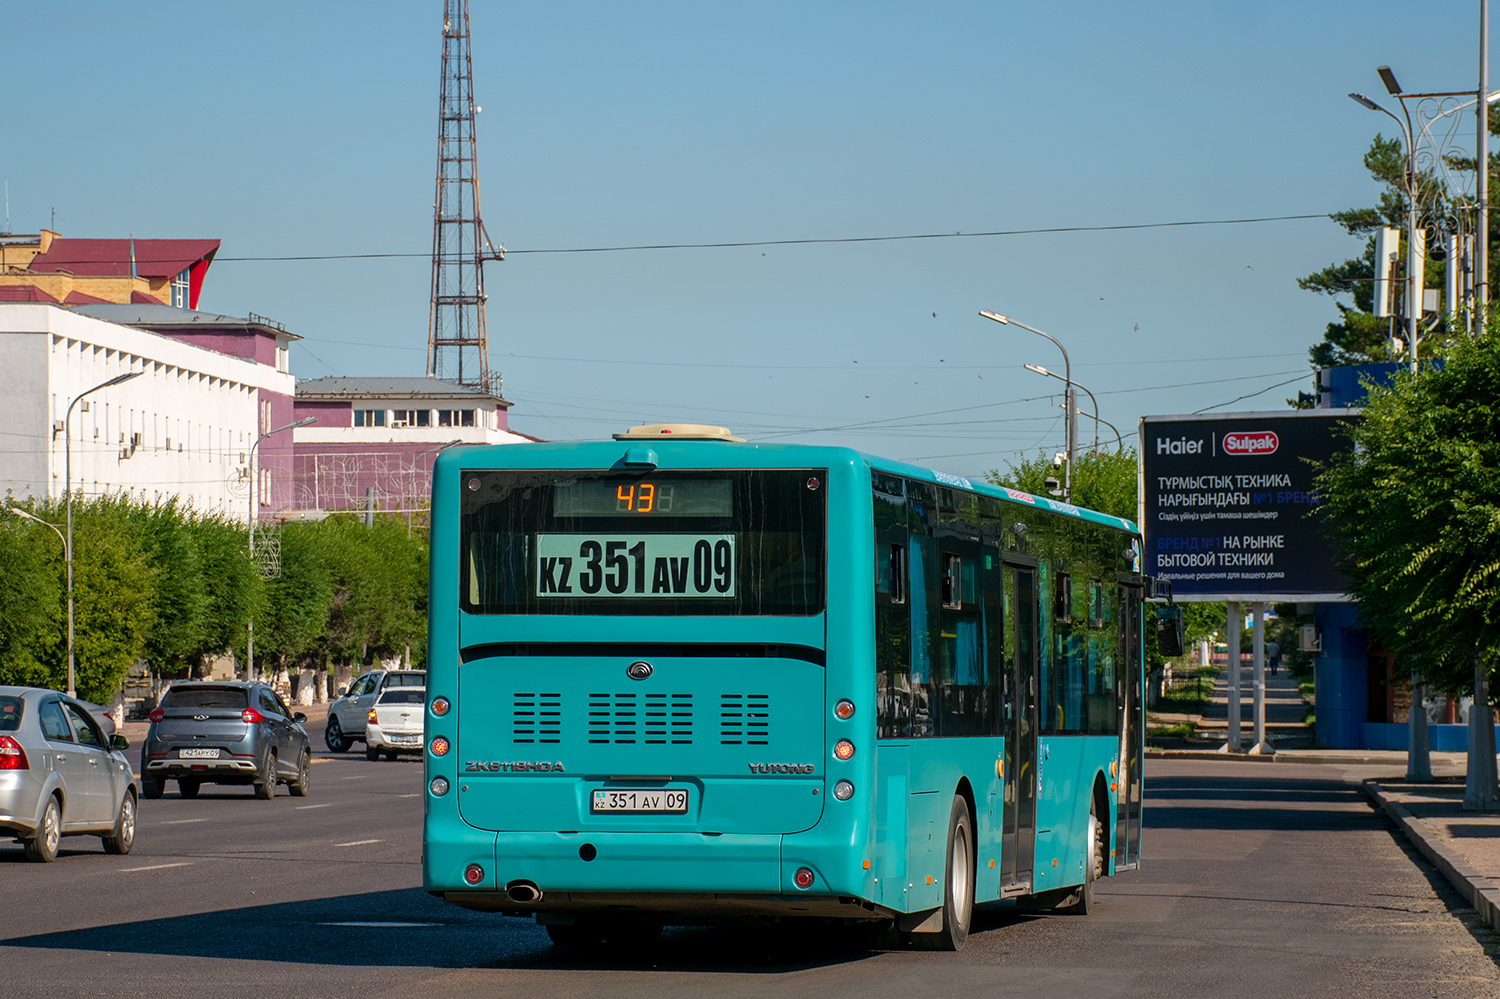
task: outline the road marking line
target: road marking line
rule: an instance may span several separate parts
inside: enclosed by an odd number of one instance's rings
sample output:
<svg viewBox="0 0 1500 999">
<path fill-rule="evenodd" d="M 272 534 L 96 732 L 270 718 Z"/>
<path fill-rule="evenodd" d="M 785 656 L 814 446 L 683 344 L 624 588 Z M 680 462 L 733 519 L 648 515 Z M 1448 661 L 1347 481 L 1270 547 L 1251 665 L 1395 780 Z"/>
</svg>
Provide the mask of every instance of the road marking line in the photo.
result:
<svg viewBox="0 0 1500 999">
<path fill-rule="evenodd" d="M 125 869 L 121 869 L 120 873 L 151 871 L 156 870 L 186 866 L 192 866 L 192 862 L 181 862 L 177 863 L 172 863 Z"/>
<path fill-rule="evenodd" d="M 163 823 L 165 825 L 188 824 L 208 821 L 203 818 L 194 818 L 196 819 L 179 820 L 175 820 Z"/>
<path fill-rule="evenodd" d="M 383 841 L 379 839 L 370 839 L 366 840 L 356 841 L 335 844 L 336 847 L 351 847 L 375 844 Z"/>
<path fill-rule="evenodd" d="M 421 793 L 414 793 L 410 794 L 402 794 L 397 797 L 404 798 L 414 798 L 421 797 Z"/>
<path fill-rule="evenodd" d="M 296 806 L 294 810 L 306 810 L 326 807 L 330 807 L 331 803 L 322 803 L 320 804 L 316 804 L 300 806 Z"/>
<path fill-rule="evenodd" d="M 367 775 L 357 775 L 355 776 L 344 776 L 339 779 L 349 780 L 366 779 Z"/>
</svg>

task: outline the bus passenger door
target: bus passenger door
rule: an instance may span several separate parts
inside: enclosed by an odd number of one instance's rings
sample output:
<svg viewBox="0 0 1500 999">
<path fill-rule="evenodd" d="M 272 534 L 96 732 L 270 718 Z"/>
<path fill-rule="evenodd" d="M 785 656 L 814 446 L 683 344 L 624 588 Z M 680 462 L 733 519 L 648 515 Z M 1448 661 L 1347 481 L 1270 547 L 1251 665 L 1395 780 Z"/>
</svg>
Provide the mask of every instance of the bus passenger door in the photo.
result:
<svg viewBox="0 0 1500 999">
<path fill-rule="evenodd" d="M 1144 740 L 1142 640 L 1143 591 L 1139 585 L 1122 585 L 1120 589 L 1119 648 L 1117 682 L 1119 686 L 1120 734 L 1115 861 L 1116 871 L 1139 867 L 1143 785 L 1142 779 Z"/>
<path fill-rule="evenodd" d="M 1007 563 L 1003 567 L 1003 605 L 1005 636 L 1005 694 L 1003 699 L 1004 769 L 1002 785 L 1003 809 L 1001 895 L 1008 895 L 1031 891 L 1035 842 L 1037 778 L 1037 726 L 1036 569 Z"/>
</svg>

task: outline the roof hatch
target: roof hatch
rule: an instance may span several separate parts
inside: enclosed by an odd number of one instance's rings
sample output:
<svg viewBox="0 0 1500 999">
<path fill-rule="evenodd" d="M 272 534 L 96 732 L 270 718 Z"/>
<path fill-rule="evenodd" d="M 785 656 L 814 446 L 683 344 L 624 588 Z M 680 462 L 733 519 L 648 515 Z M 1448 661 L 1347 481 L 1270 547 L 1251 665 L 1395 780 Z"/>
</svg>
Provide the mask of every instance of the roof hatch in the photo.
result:
<svg viewBox="0 0 1500 999">
<path fill-rule="evenodd" d="M 612 436 L 617 440 L 657 439 L 668 436 L 684 440 L 713 440 L 735 442 L 742 442 L 746 439 L 733 436 L 727 428 L 719 426 L 694 424 L 653 424 L 632 427 L 622 433 L 617 433 Z"/>
</svg>

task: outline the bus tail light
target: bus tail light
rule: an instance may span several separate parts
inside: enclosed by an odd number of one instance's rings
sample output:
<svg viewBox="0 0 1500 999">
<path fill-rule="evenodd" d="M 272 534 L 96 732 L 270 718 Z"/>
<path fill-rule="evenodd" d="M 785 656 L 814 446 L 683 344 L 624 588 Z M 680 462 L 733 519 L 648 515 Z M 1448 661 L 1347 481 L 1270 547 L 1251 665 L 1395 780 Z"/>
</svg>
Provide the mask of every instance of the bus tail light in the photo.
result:
<svg viewBox="0 0 1500 999">
<path fill-rule="evenodd" d="M 836 799 L 841 801 L 845 801 L 852 797 L 854 790 L 854 785 L 850 782 L 846 780 L 840 780 L 834 785 L 833 794 Z"/>
<path fill-rule="evenodd" d="M 440 717 L 446 716 L 450 709 L 450 703 L 447 698 L 441 696 L 434 699 L 430 706 L 430 710 L 435 716 Z"/>
<path fill-rule="evenodd" d="M 840 720 L 847 720 L 854 716 L 855 710 L 855 705 L 846 698 L 837 702 L 834 709 L 835 717 Z"/>
<path fill-rule="evenodd" d="M 464 881 L 471 886 L 480 884 L 484 878 L 484 872 L 481 866 L 477 864 L 471 864 L 464 870 Z"/>
<path fill-rule="evenodd" d="M 812 871 L 806 867 L 802 867 L 795 872 L 793 880 L 797 888 L 805 890 L 811 887 L 814 882 L 814 875 Z"/>
<path fill-rule="evenodd" d="M 449 788 L 449 783 L 446 778 L 439 776 L 432 779 L 430 786 L 430 790 L 433 795 L 440 797 L 446 794 Z"/>
<path fill-rule="evenodd" d="M 834 754 L 837 759 L 844 761 L 851 759 L 855 751 L 854 743 L 846 739 L 838 741 L 835 745 L 834 750 Z"/>
<path fill-rule="evenodd" d="M 435 756 L 441 757 L 448 754 L 450 747 L 450 743 L 445 737 L 437 736 L 430 742 L 430 751 Z"/>
</svg>

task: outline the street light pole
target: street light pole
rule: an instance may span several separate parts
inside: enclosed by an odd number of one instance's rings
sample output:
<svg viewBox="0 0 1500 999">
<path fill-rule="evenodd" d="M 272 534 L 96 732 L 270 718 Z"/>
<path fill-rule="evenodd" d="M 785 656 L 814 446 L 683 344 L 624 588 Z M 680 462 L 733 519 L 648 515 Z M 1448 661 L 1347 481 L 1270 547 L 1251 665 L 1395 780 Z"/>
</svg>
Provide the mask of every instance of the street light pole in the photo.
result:
<svg viewBox="0 0 1500 999">
<path fill-rule="evenodd" d="M 255 453 L 260 443 L 269 437 L 282 431 L 316 423 L 316 417 L 308 417 L 301 420 L 278 427 L 261 434 L 252 445 L 249 452 L 248 508 L 247 513 L 247 553 L 253 564 L 254 560 L 253 539 L 254 535 L 257 476 L 256 472 Z M 247 643 L 246 680 L 253 680 L 253 613 L 247 621 Z"/>
<path fill-rule="evenodd" d="M 1093 417 L 1096 425 L 1094 452 L 1097 453 L 1099 440 L 1098 435 L 1098 426 L 1101 422 L 1115 432 L 1117 437 L 1117 451 L 1123 448 L 1123 438 L 1118 428 L 1108 421 L 1100 419 L 1097 401 L 1092 392 L 1080 383 L 1074 383 L 1077 388 L 1081 389 L 1089 396 L 1094 407 Z M 1060 380 L 1064 380 L 1063 377 L 1041 366 L 1024 363 L 1023 367 L 1030 371 Z"/>
<path fill-rule="evenodd" d="M 1071 474 L 1076 444 L 1076 399 L 1070 373 L 1070 363 L 1066 349 L 1056 338 L 1040 330 L 1005 315 L 981 309 L 978 315 L 1005 325 L 1012 324 L 1047 339 L 1057 346 L 1062 353 L 1065 365 L 1066 394 L 1065 398 L 1066 412 L 1065 429 L 1066 433 L 1066 458 L 1063 488 L 1063 498 L 1065 502 L 1071 502 Z"/>
<path fill-rule="evenodd" d="M 71 474 L 71 414 L 76 403 L 93 392 L 128 381 L 141 375 L 143 371 L 131 371 L 117 376 L 93 387 L 74 397 L 70 403 L 65 414 L 65 478 L 66 530 L 65 547 L 68 637 L 67 641 L 68 663 L 67 695 L 76 698 L 74 650 L 74 596 L 73 573 L 73 530 Z"/>
</svg>

